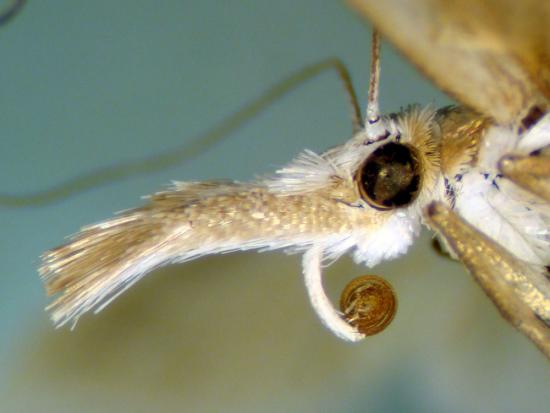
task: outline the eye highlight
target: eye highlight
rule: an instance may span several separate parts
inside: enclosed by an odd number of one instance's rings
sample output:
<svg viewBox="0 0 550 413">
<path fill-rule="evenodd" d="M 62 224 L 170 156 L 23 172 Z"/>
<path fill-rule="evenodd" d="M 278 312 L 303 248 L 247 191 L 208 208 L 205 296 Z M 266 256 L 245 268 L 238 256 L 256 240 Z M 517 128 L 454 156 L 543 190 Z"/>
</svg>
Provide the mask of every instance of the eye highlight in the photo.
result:
<svg viewBox="0 0 550 413">
<path fill-rule="evenodd" d="M 421 166 L 417 150 L 409 145 L 391 142 L 384 145 L 375 150 L 367 159 L 359 169 L 356 175 L 356 181 L 362 198 L 373 208 L 381 210 L 387 210 L 406 206 L 415 200 L 421 187 Z"/>
</svg>

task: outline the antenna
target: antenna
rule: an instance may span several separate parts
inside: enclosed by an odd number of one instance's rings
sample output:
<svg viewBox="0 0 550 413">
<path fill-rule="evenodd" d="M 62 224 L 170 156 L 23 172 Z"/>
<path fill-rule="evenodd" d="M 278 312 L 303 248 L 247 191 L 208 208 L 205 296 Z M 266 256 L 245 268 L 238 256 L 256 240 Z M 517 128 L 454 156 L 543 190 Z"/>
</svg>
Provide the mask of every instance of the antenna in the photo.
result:
<svg viewBox="0 0 550 413">
<path fill-rule="evenodd" d="M 377 124 L 380 119 L 379 102 L 380 57 L 380 37 L 377 30 L 373 29 L 372 35 L 371 54 L 371 62 L 369 86 L 366 114 L 366 122 L 365 127 L 368 137 L 376 137 L 379 128 Z"/>
</svg>

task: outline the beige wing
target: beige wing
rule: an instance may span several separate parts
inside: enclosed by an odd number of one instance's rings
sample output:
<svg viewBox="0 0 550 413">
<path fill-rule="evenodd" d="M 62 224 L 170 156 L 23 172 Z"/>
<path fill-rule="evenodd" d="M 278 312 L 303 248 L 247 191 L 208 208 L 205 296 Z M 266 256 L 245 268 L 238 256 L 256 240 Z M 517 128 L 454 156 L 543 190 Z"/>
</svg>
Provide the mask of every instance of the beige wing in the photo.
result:
<svg viewBox="0 0 550 413">
<path fill-rule="evenodd" d="M 412 62 L 442 89 L 460 102 L 484 114 L 491 116 L 500 124 L 519 122 L 534 105 L 549 106 L 550 92 L 550 2 L 542 0 L 463 0 L 459 1 L 437 0 L 347 0 L 350 5 L 366 18 Z"/>
</svg>

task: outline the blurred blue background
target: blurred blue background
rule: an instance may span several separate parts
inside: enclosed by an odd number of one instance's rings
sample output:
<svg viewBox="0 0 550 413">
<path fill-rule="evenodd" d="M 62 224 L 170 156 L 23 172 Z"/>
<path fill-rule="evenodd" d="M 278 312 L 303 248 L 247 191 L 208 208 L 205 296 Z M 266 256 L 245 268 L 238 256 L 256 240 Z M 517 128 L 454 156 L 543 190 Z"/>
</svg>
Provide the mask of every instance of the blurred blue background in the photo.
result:
<svg viewBox="0 0 550 413">
<path fill-rule="evenodd" d="M 134 176 L 43 207 L 0 208 L 0 412 L 284 412 L 542 412 L 550 404 L 548 362 L 527 340 L 510 328 L 460 265 L 441 258 L 429 249 L 430 234 L 423 234 L 408 256 L 374 269 L 392 282 L 399 296 L 398 316 L 387 331 L 356 346 L 340 342 L 321 326 L 309 306 L 300 277 L 300 257 L 277 254 L 233 254 L 162 269 L 141 282 L 99 315 L 83 317 L 75 331 L 55 330 L 43 309 L 47 302 L 36 269 L 41 252 L 56 245 L 81 226 L 109 217 L 113 212 L 140 204 L 140 196 L 156 191 L 171 180 L 246 179 L 275 170 L 304 148 L 320 151 L 349 139 L 351 131 L 346 97 L 334 73 L 326 73 L 294 90 L 216 147 L 191 160 L 159 172 Z M 18 17 L 0 31 L 0 176 L 2 193 L 24 194 L 43 189 L 79 174 L 119 162 L 144 158 L 175 148 L 205 131 L 287 75 L 322 58 L 338 56 L 348 64 L 363 103 L 368 79 L 370 28 L 339 1 L 288 0 L 192 1 L 98 0 L 91 2 L 30 1 Z M 382 70 L 382 108 L 389 112 L 411 103 L 443 105 L 451 102 L 384 43 Z M 367 271 L 344 258 L 327 270 L 326 283 L 335 301 L 346 281 Z"/>
</svg>

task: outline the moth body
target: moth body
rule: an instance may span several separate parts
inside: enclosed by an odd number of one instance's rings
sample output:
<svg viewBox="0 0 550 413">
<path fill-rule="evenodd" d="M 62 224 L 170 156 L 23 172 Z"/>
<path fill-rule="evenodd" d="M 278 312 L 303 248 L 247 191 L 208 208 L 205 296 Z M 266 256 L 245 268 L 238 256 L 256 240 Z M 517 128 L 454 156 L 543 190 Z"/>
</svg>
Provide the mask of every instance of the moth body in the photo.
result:
<svg viewBox="0 0 550 413">
<path fill-rule="evenodd" d="M 306 150 L 270 177 L 248 183 L 228 182 L 176 182 L 168 190 L 152 195 L 145 206 L 124 212 L 102 223 L 83 228 L 64 245 L 43 254 L 40 271 L 49 294 L 59 294 L 49 307 L 55 324 L 75 323 L 88 310 L 98 311 L 155 267 L 175 262 L 183 262 L 209 254 L 251 249 L 262 250 L 280 249 L 303 254 L 303 276 L 311 304 L 325 326 L 339 337 L 352 342 L 362 340 L 372 327 L 358 329 L 371 301 L 368 292 L 375 290 L 361 283 L 349 293 L 342 313 L 334 309 L 322 286 L 322 266 L 349 252 L 356 262 L 371 266 L 404 254 L 417 236 L 423 223 L 436 232 L 452 257 L 459 259 L 491 298 L 503 316 L 550 357 L 550 38 L 545 28 L 550 17 L 548 4 L 532 0 L 468 1 L 469 7 L 442 0 L 388 1 L 348 0 L 350 4 L 377 27 L 373 34 L 366 119 L 363 123 L 348 72 L 333 58 L 304 70 L 310 74 L 330 65 L 337 70 L 352 103 L 354 136 L 347 142 L 320 154 Z M 380 45 L 378 29 L 430 78 L 463 105 L 438 109 L 412 107 L 398 114 L 380 116 L 378 100 Z"/>
<path fill-rule="evenodd" d="M 205 255 L 243 250 L 268 250 L 283 249 L 292 253 L 304 253 L 304 275 L 311 302 L 324 324 L 338 336 L 349 341 L 359 341 L 365 336 L 344 320 L 331 305 L 322 288 L 321 269 L 323 262 L 330 262 L 349 252 L 355 261 L 369 267 L 404 254 L 415 240 L 425 219 L 424 210 L 434 201 L 453 209 L 483 234 L 499 244 L 533 273 L 528 281 L 522 281 L 521 288 L 527 290 L 539 317 L 548 319 L 548 288 L 542 280 L 545 265 L 550 261 L 549 217 L 547 204 L 533 196 L 525 197 L 518 188 L 498 173 L 498 161 L 505 152 L 525 153 L 514 133 L 463 107 L 450 107 L 437 110 L 413 106 L 401 113 L 381 118 L 376 129 L 384 132 L 376 135 L 363 130 L 357 133 L 350 140 L 319 155 L 307 149 L 272 176 L 249 183 L 229 182 L 174 182 L 170 189 L 150 196 L 147 205 L 121 213 L 110 220 L 84 228 L 65 245 L 44 253 L 40 270 L 49 293 L 62 293 L 50 306 L 53 321 L 58 325 L 76 322 L 81 315 L 90 310 L 99 311 L 147 273 L 163 265 L 188 261 Z M 535 140 L 527 131 L 525 141 L 532 147 Z M 505 140 L 506 145 L 495 145 L 495 139 Z"/>
<path fill-rule="evenodd" d="M 445 184 L 447 201 L 459 215 L 482 232 L 499 243 L 521 260 L 539 266 L 547 265 L 550 261 L 550 211 L 546 201 L 535 196 L 520 188 L 501 174 L 498 165 L 499 161 L 504 155 L 513 153 L 527 155 L 536 148 L 540 149 L 550 144 L 550 134 L 547 130 L 550 126 L 550 116 L 541 119 L 536 126 L 519 137 L 512 127 L 499 126 L 481 117 L 473 117 L 456 128 L 460 137 L 444 126 L 444 138 L 442 142 L 442 173 Z M 454 114 L 446 116 L 451 118 L 459 114 L 460 110 Z M 449 122 L 449 119 L 442 118 L 442 123 Z M 464 144 L 459 143 L 460 139 L 466 140 Z"/>
</svg>

